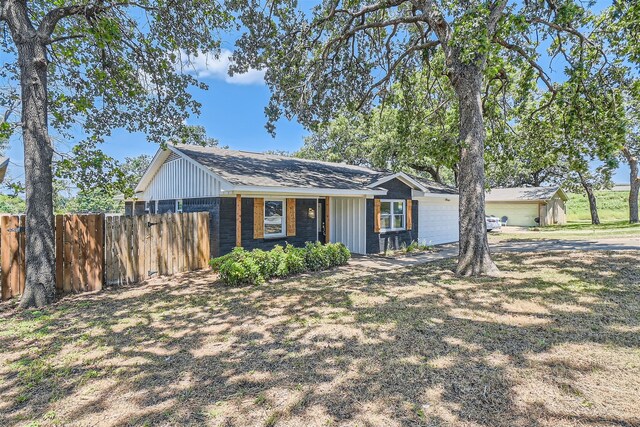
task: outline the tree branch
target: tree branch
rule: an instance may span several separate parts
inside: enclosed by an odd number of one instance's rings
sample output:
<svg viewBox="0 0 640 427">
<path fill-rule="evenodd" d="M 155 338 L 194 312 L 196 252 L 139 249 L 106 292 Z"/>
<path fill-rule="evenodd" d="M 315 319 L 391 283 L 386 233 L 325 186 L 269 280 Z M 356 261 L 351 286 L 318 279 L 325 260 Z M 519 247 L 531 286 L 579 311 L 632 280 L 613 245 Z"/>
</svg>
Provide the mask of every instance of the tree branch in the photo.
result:
<svg viewBox="0 0 640 427">
<path fill-rule="evenodd" d="M 537 71 L 539 76 L 543 81 L 547 87 L 550 92 L 555 93 L 556 89 L 551 82 L 549 77 L 540 65 L 521 47 L 507 42 L 503 40 L 498 37 L 494 37 L 495 42 L 509 50 L 513 51 L 517 53 L 522 57 Z"/>
<path fill-rule="evenodd" d="M 47 40 L 47 44 L 52 44 L 72 39 L 76 39 L 83 38 L 86 36 L 84 35 L 71 35 L 67 36 L 64 36 L 52 39 Z"/>
<path fill-rule="evenodd" d="M 0 0 L 0 22 L 1 22 L 5 20 L 6 13 L 5 9 L 8 8 L 8 1 L 6 0 Z"/>
<path fill-rule="evenodd" d="M 441 43 L 438 41 L 432 41 L 425 43 L 411 46 L 401 54 L 387 70 L 384 76 L 378 81 L 371 85 L 369 89 L 362 99 L 357 108 L 360 109 L 366 100 L 372 93 L 375 89 L 388 82 L 397 68 L 404 59 L 412 53 L 419 50 L 425 50 L 436 46 Z"/>
<path fill-rule="evenodd" d="M 107 11 L 113 9 L 121 7 L 134 6 L 147 10 L 157 10 L 157 8 L 146 6 L 133 1 L 124 1 L 105 4 L 105 0 L 98 0 L 92 4 L 73 5 L 55 8 L 48 12 L 42 20 L 38 28 L 38 32 L 43 39 L 48 40 L 53 33 L 58 22 L 66 17 L 82 15 L 86 17 L 93 16 Z"/>
<path fill-rule="evenodd" d="M 507 0 L 499 0 L 491 9 L 489 17 L 487 21 L 487 25 L 489 34 L 494 34 L 497 24 L 507 4 Z"/>
</svg>

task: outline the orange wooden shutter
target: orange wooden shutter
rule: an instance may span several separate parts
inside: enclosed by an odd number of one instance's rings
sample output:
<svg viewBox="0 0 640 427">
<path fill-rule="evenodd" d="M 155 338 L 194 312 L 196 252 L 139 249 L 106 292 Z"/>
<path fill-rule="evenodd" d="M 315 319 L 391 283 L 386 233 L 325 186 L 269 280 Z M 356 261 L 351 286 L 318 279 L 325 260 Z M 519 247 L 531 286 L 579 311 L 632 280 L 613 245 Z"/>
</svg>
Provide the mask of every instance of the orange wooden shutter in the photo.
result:
<svg viewBox="0 0 640 427">
<path fill-rule="evenodd" d="M 264 238 L 264 198 L 255 198 L 254 201 L 254 239 L 260 239 Z"/>
<path fill-rule="evenodd" d="M 286 217 L 286 222 L 287 236 L 296 236 L 296 198 L 287 198 Z"/>
<path fill-rule="evenodd" d="M 374 199 L 374 231 L 375 233 L 379 233 L 381 229 L 381 200 L 379 199 Z"/>
<path fill-rule="evenodd" d="M 409 199 L 406 202 L 406 210 L 407 208 L 406 217 L 406 226 L 407 230 L 411 230 L 413 228 L 412 219 L 412 201 L 413 200 Z"/>
</svg>

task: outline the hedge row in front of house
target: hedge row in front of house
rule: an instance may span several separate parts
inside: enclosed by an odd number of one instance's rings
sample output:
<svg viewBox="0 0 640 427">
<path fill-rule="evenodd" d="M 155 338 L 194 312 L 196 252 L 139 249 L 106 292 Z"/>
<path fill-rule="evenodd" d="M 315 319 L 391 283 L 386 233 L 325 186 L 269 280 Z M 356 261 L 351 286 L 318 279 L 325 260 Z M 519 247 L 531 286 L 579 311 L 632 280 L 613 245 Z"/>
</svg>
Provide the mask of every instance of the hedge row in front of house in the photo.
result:
<svg viewBox="0 0 640 427">
<path fill-rule="evenodd" d="M 281 278 L 309 271 L 319 271 L 346 264 L 352 255 L 343 243 L 334 243 L 324 244 L 307 242 L 306 246 L 299 248 L 288 244 L 284 247 L 278 245 L 269 251 L 257 249 L 250 251 L 240 248 L 236 248 L 228 254 L 211 260 L 210 264 L 213 270 L 219 273 L 221 280 L 230 285 L 253 284 L 261 284 L 270 279 L 276 277 Z"/>
</svg>

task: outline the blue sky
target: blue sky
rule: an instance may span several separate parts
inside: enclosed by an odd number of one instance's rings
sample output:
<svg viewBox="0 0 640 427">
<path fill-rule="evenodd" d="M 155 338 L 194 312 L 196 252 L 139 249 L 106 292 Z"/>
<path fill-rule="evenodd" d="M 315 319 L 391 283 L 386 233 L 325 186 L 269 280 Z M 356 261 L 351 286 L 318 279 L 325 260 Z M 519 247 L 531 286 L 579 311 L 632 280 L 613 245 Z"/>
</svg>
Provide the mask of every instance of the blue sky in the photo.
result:
<svg viewBox="0 0 640 427">
<path fill-rule="evenodd" d="M 228 63 L 228 51 L 224 51 L 219 60 L 206 60 L 202 59 L 194 65 L 194 71 L 210 88 L 206 91 L 192 89 L 192 96 L 202 104 L 201 116 L 188 119 L 189 124 L 204 126 L 210 136 L 218 139 L 222 145 L 227 145 L 231 148 L 252 151 L 279 150 L 294 151 L 301 147 L 307 131 L 294 121 L 281 120 L 277 125 L 277 136 L 273 138 L 269 135 L 264 126 L 266 121 L 263 111 L 269 99 L 269 88 L 264 84 L 261 71 L 253 70 L 246 75 L 229 77 L 227 73 Z M 105 152 L 119 160 L 141 154 L 155 154 L 157 145 L 147 142 L 143 134 L 131 134 L 121 130 L 115 130 L 102 147 Z M 22 141 L 19 136 L 13 136 L 7 154 L 11 159 L 8 176 L 13 180 L 24 181 Z M 628 183 L 628 169 L 624 165 L 614 176 L 615 183 Z M 68 151 L 75 141 L 57 141 L 59 151 Z M 562 67 L 555 63 L 553 74 L 560 74 Z M 600 2 L 594 9 L 599 9 L 610 2 Z M 233 49 L 230 39 L 225 45 L 225 49 Z"/>
<path fill-rule="evenodd" d="M 205 126 L 208 135 L 218 139 L 222 145 L 227 145 L 231 148 L 254 151 L 262 151 L 274 149 L 292 151 L 302 147 L 303 137 L 308 133 L 296 122 L 281 120 L 277 125 L 277 135 L 275 139 L 266 131 L 264 109 L 268 102 L 270 93 L 262 78 L 262 73 L 255 70 L 246 75 L 231 78 L 227 74 L 227 63 L 223 54 L 223 59 L 195 65 L 195 71 L 203 81 L 209 85 L 209 90 L 192 89 L 191 93 L 202 105 L 201 116 L 188 119 L 189 124 Z M 108 154 L 119 160 L 141 154 L 154 154 L 159 146 L 155 144 L 147 142 L 144 134 L 137 133 L 131 134 L 122 130 L 115 130 L 112 135 L 101 148 Z M 8 176 L 14 180 L 24 181 L 23 160 L 23 145 L 18 134 L 11 139 L 6 155 L 11 158 Z M 60 151 L 69 151 L 74 141 L 55 141 Z"/>
</svg>

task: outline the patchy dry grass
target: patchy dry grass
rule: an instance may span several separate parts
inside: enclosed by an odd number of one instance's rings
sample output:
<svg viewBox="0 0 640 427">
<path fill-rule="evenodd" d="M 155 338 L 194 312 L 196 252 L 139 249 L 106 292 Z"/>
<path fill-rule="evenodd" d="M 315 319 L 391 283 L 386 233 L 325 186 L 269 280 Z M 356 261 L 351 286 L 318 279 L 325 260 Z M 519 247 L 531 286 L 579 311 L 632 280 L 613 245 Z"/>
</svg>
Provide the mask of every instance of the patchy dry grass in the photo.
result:
<svg viewBox="0 0 640 427">
<path fill-rule="evenodd" d="M 0 425 L 244 425 L 271 426 L 382 425 L 386 427 L 424 425 L 483 426 L 640 426 L 640 256 L 631 251 L 614 253 L 518 254 L 496 256 L 503 273 L 499 278 L 462 280 L 451 274 L 452 260 L 380 274 L 356 275 L 353 267 L 256 287 L 229 288 L 213 282 L 210 273 L 191 274 L 169 280 L 157 279 L 143 286 L 115 289 L 100 294 L 68 297 L 49 310 L 15 313 L 5 303 L 0 319 Z"/>
</svg>

